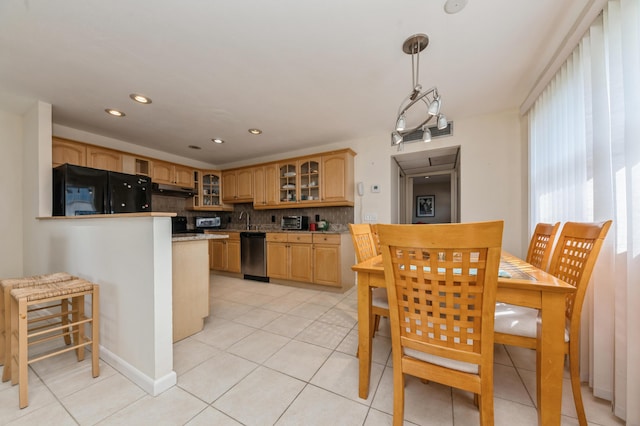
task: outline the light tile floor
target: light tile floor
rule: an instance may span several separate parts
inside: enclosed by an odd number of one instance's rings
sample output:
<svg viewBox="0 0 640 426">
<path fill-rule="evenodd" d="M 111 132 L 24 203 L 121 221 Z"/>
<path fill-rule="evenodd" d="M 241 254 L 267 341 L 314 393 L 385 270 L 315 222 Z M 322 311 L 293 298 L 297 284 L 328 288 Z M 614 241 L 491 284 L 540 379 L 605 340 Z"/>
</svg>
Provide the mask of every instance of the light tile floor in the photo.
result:
<svg viewBox="0 0 640 426">
<path fill-rule="evenodd" d="M 29 378 L 30 405 L 22 410 L 18 409 L 18 388 L 7 383 L 0 384 L 0 424 L 21 425 L 185 425 L 363 425 L 367 426 L 390 425 L 392 420 L 392 378 L 388 321 L 384 319 L 374 341 L 370 397 L 366 400 L 358 398 L 357 321 L 356 291 L 352 288 L 344 294 L 248 281 L 212 274 L 211 295 L 212 315 L 206 319 L 204 331 L 174 344 L 174 368 L 178 376 L 178 385 L 156 397 L 151 397 L 106 363 L 101 362 L 101 375 L 95 379 L 91 378 L 89 361 L 78 365 L 72 354 L 52 358 L 32 365 Z M 495 361 L 495 425 L 536 425 L 535 394 L 535 352 L 520 348 L 496 346 Z M 405 425 L 478 425 L 479 417 L 471 394 L 408 377 L 406 387 Z M 625 423 L 612 416 L 609 402 L 594 398 L 586 385 L 583 390 L 588 420 L 593 425 L 619 425 Z M 565 378 L 562 411 L 562 425 L 577 425 L 569 383 Z"/>
</svg>

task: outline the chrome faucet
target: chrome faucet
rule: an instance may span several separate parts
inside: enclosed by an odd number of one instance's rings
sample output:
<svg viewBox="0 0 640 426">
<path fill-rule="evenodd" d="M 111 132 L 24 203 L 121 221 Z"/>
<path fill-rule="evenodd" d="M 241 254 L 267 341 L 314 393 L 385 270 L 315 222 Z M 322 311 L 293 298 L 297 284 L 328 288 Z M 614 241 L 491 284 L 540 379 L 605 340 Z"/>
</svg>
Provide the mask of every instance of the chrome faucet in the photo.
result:
<svg viewBox="0 0 640 426">
<path fill-rule="evenodd" d="M 250 216 L 248 212 L 244 211 L 243 211 L 240 213 L 239 220 L 242 220 L 244 214 L 245 215 L 246 213 L 246 230 L 250 230 Z"/>
</svg>

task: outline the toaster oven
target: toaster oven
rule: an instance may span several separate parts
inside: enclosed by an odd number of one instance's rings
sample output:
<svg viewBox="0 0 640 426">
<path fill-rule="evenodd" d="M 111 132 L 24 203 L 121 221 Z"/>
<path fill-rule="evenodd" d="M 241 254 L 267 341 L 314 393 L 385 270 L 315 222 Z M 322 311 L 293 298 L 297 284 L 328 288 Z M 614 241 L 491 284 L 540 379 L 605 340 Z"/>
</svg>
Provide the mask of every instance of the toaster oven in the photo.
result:
<svg viewBox="0 0 640 426">
<path fill-rule="evenodd" d="M 281 222 L 281 230 L 309 230 L 309 216 L 283 216 Z"/>
</svg>

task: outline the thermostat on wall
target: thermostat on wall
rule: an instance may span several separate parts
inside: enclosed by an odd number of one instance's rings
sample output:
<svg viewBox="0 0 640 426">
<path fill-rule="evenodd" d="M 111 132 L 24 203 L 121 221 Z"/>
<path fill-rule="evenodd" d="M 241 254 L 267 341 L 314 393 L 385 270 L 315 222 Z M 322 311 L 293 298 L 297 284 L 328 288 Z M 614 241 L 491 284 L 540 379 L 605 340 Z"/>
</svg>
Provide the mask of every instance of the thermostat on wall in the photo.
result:
<svg viewBox="0 0 640 426">
<path fill-rule="evenodd" d="M 379 185 L 375 184 L 377 185 L 372 185 L 371 188 L 371 192 L 374 193 L 378 193 L 380 192 L 380 188 Z"/>
</svg>

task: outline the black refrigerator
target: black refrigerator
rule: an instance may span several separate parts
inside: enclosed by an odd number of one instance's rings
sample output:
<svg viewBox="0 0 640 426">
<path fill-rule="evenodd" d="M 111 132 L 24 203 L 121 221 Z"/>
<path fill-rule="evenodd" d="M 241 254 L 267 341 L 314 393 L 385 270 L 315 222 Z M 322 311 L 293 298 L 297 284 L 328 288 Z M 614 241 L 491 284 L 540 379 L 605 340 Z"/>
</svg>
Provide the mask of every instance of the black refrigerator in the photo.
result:
<svg viewBox="0 0 640 426">
<path fill-rule="evenodd" d="M 95 214 L 146 212 L 151 211 L 151 179 L 145 176 L 133 175 L 65 164 L 53 169 L 53 216 L 71 216 Z"/>
<path fill-rule="evenodd" d="M 108 182 L 109 188 L 108 192 L 109 198 L 110 213 L 120 213 L 143 212 L 151 211 L 151 203 L 152 195 L 151 178 L 146 176 L 136 175 L 114 172 L 108 172 Z"/>
</svg>

